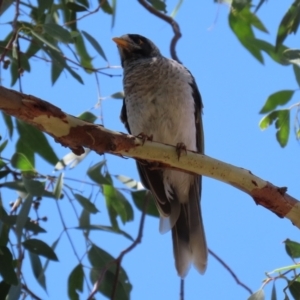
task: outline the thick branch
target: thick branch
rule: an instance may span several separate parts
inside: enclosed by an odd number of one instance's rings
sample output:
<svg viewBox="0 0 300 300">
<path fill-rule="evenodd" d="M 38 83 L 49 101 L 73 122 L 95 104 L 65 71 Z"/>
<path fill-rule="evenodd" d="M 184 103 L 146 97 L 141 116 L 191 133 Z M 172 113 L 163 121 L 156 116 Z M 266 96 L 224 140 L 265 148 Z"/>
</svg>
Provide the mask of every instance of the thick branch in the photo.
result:
<svg viewBox="0 0 300 300">
<path fill-rule="evenodd" d="M 254 200 L 256 204 L 261 205 L 270 210 L 280 217 L 285 217 L 291 220 L 293 224 L 300 228 L 300 206 L 299 201 L 287 194 L 285 187 L 277 187 L 266 181 L 254 175 L 249 171 L 188 150 L 186 154 L 184 154 L 178 159 L 175 147 L 154 142 L 146 141 L 143 145 L 143 141 L 132 136 L 108 130 L 101 126 L 92 124 L 81 120 L 75 117 L 62 112 L 59 108 L 45 101 L 30 95 L 26 95 L 0 86 L 0 109 L 6 113 L 33 125 L 42 131 L 47 133 L 64 146 L 70 148 L 75 154 L 79 155 L 84 152 L 84 147 L 95 151 L 100 154 L 104 153 L 108 153 L 156 162 L 155 167 L 160 168 L 170 167 L 187 171 L 192 173 L 201 174 L 227 183 L 243 191 L 251 196 Z"/>
</svg>

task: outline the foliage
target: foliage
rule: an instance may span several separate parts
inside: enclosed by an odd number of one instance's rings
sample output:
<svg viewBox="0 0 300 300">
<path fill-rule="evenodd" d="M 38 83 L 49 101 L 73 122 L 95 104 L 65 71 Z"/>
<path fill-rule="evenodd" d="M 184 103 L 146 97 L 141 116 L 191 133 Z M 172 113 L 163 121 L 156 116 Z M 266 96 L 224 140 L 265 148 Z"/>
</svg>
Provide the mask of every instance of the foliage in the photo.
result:
<svg viewBox="0 0 300 300">
<path fill-rule="evenodd" d="M 296 34 L 300 21 L 300 0 L 295 0 L 284 15 L 278 27 L 275 45 L 271 44 L 265 40 L 259 39 L 255 36 L 255 29 L 268 35 L 268 30 L 257 16 L 257 12 L 266 1 L 260 0 L 256 6 L 250 0 L 244 1 L 234 0 L 232 3 L 229 18 L 229 24 L 233 32 L 242 44 L 252 55 L 256 59 L 261 63 L 264 63 L 262 52 L 264 52 L 277 63 L 283 66 L 288 66 L 292 65 L 296 81 L 298 85 L 294 90 L 284 90 L 276 92 L 269 96 L 260 112 L 262 114 L 266 114 L 262 119 L 260 123 L 260 127 L 263 131 L 274 122 L 276 129 L 276 138 L 281 147 L 285 147 L 288 142 L 291 123 L 291 112 L 297 110 L 294 113 L 294 127 L 296 138 L 300 139 L 300 124 L 298 119 L 300 103 L 295 103 L 284 109 L 278 109 L 278 106 L 285 105 L 291 101 L 293 96 L 300 85 L 300 69 L 299 50 L 289 48 L 283 44 L 291 33 Z"/>
<path fill-rule="evenodd" d="M 71 272 L 67 281 L 69 299 L 78 299 L 85 286 L 91 291 L 91 286 L 102 276 L 101 284 L 96 289 L 108 298 L 113 294 L 116 299 L 129 299 L 132 288 L 129 277 L 116 258 L 101 248 L 91 236 L 92 231 L 99 230 L 125 237 L 131 242 L 135 240 L 120 227 L 134 219 L 133 206 L 143 212 L 146 192 L 140 188 L 140 183 L 121 175 L 113 176 L 109 173 L 105 158 L 86 169 L 89 185 L 98 192 L 83 193 L 76 191 L 76 181 L 64 177 L 65 167 L 75 168 L 88 156 L 89 150 L 79 157 L 70 153 L 60 160 L 42 132 L 29 125 L 2 114 L 10 138 L 0 142 L 0 273 L 2 279 L 0 286 L 3 300 L 7 294 L 11 300 L 31 294 L 30 286 L 25 284 L 25 276 L 22 271 L 24 257 L 29 258 L 35 280 L 47 291 L 47 269 L 50 263 L 60 263 L 55 249 L 59 245 L 62 235 L 66 234 L 74 248 L 68 228 L 64 222 L 61 206 L 62 200 L 67 201 L 78 223 L 75 229 L 82 232 L 85 248 L 80 255 L 74 250 L 78 263 Z M 11 87 L 19 83 L 23 72 L 32 72 L 32 60 L 37 59 L 51 63 L 51 83 L 55 84 L 63 72 L 68 72 L 78 83 L 83 84 L 83 80 L 75 67 L 79 68 L 89 74 L 103 74 L 104 68 L 109 70 L 110 66 L 103 68 L 96 67 L 93 62 L 93 56 L 87 51 L 86 43 L 90 44 L 98 55 L 107 63 L 107 58 L 105 52 L 98 41 L 86 31 L 80 30 L 78 21 L 100 10 L 111 16 L 113 27 L 116 15 L 116 0 L 98 2 L 95 10 L 91 10 L 90 2 L 86 0 L 69 1 L 65 0 L 41 0 L 36 3 L 6 0 L 0 6 L 0 16 L 12 9 L 22 10 L 23 15 L 15 14 L 11 20 L 12 30 L 0 43 L 0 59 L 3 63 L 3 69 L 9 69 L 11 74 Z M 300 87 L 300 49 L 290 49 L 283 44 L 290 34 L 297 32 L 300 20 L 300 1 L 296 0 L 284 15 L 278 27 L 275 45 L 256 37 L 256 30 L 268 35 L 268 30 L 256 14 L 266 1 L 260 0 L 255 7 L 250 1 L 237 1 L 232 2 L 228 19 L 230 28 L 241 43 L 259 63 L 264 63 L 263 52 L 282 66 L 293 66 L 296 82 Z M 278 91 L 269 96 L 260 113 L 265 115 L 259 124 L 263 130 L 274 123 L 277 130 L 276 137 L 283 148 L 288 142 L 292 109 L 298 109 L 299 103 L 279 109 L 290 102 L 296 92 L 296 89 Z M 46 232 L 42 224 L 47 221 L 47 216 L 40 216 L 40 208 L 45 205 L 45 198 L 54 203 L 57 208 L 57 213 L 62 223 L 62 230 L 53 243 L 45 242 L 42 234 Z M 277 269 L 269 273 L 264 285 L 284 278 L 288 283 L 284 291 L 288 300 L 287 290 L 294 299 L 300 299 L 299 274 L 295 272 L 299 265 L 295 265 Z M 105 199 L 110 225 L 96 224 L 92 220 L 93 215 L 100 214 L 96 199 L 97 193 L 102 193 Z M 38 170 L 37 157 L 51 165 L 59 172 L 60 176 L 48 176 Z M 286 240 L 285 245 L 287 253 L 293 260 L 300 257 L 300 248 L 297 242 Z M 168 12 L 166 0 L 147 0 L 152 7 L 163 13 Z M 11 203 L 10 211 L 5 205 L 7 199 L 2 196 L 7 189 L 18 193 L 17 199 Z M 1 155 L 9 144 L 15 144 L 15 151 L 9 158 Z M 98 118 L 90 112 L 85 112 L 79 117 L 90 122 L 94 122 Z M 157 217 L 158 213 L 151 200 L 145 213 Z M 264 299 L 263 288 L 256 292 L 248 299 Z M 118 100 L 123 97 L 123 92 L 117 92 L 110 96 Z M 297 121 L 295 127 L 296 136 L 300 139 L 300 125 Z M 175 16 L 182 2 L 180 0 L 171 15 Z M 273 285 L 272 300 L 277 299 L 275 285 Z M 118 186 L 117 181 L 125 185 L 125 191 Z M 131 194 L 132 202 L 127 199 Z M 279 275 L 272 277 L 273 272 Z"/>
</svg>

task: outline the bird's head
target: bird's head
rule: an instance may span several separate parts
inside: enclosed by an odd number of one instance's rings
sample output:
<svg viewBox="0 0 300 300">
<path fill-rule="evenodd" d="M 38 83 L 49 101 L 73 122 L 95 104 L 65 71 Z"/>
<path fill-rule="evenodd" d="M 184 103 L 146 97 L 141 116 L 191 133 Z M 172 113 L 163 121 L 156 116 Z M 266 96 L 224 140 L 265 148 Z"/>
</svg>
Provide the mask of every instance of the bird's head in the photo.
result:
<svg viewBox="0 0 300 300">
<path fill-rule="evenodd" d="M 127 34 L 120 37 L 113 38 L 113 41 L 117 44 L 119 51 L 121 59 L 121 63 L 123 67 L 130 62 L 137 60 L 144 59 L 161 56 L 159 49 L 148 39 L 140 35 L 136 34 Z"/>
</svg>

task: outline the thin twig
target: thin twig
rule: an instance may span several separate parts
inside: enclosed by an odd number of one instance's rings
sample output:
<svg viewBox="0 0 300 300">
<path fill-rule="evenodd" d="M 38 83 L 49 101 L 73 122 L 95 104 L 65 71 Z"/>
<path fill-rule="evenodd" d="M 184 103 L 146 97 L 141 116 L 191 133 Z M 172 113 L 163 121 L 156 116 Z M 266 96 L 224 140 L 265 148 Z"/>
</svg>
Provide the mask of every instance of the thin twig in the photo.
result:
<svg viewBox="0 0 300 300">
<path fill-rule="evenodd" d="M 151 5 L 144 0 L 138 0 L 139 3 L 147 10 L 152 14 L 163 20 L 171 25 L 172 29 L 173 29 L 174 35 L 171 41 L 170 46 L 170 51 L 172 59 L 176 60 L 177 62 L 181 63 L 176 53 L 176 47 L 177 41 L 181 38 L 182 34 L 181 35 L 179 24 L 171 17 L 161 12 L 156 9 Z"/>
<path fill-rule="evenodd" d="M 138 233 L 137 237 L 129 247 L 122 251 L 118 257 L 114 260 L 108 263 L 105 267 L 99 274 L 97 281 L 95 283 L 92 291 L 87 299 L 87 300 L 91 300 L 94 296 L 98 290 L 98 288 L 104 277 L 106 272 L 112 266 L 110 265 L 116 264 L 116 271 L 115 278 L 112 291 L 111 300 L 114 300 L 115 298 L 117 287 L 120 269 L 120 267 L 123 257 L 132 250 L 140 243 L 141 243 L 144 225 L 145 221 L 146 213 L 149 202 L 150 196 L 149 198 L 149 193 L 146 194 L 145 200 L 140 222 Z"/>
<path fill-rule="evenodd" d="M 208 251 L 223 267 L 229 272 L 236 282 L 237 284 L 241 286 L 245 289 L 252 295 L 253 293 L 251 289 L 243 283 L 241 282 L 237 276 L 231 269 L 219 256 L 215 254 L 212 250 L 208 249 Z"/>
<path fill-rule="evenodd" d="M 22 284 L 22 289 L 34 299 L 38 300 L 42 300 L 42 299 L 33 293 L 27 286 L 28 285 Z"/>
</svg>

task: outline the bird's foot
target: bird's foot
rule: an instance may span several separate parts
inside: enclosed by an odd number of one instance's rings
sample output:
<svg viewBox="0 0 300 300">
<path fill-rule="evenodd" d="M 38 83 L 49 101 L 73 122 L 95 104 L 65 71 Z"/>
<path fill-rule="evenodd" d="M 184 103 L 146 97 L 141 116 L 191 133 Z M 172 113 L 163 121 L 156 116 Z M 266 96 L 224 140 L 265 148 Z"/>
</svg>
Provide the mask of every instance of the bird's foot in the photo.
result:
<svg viewBox="0 0 300 300">
<path fill-rule="evenodd" d="M 177 143 L 176 148 L 176 152 L 178 157 L 178 161 L 180 157 L 183 152 L 185 152 L 186 155 L 187 153 L 187 149 L 185 144 L 181 142 L 179 143 Z"/>
<path fill-rule="evenodd" d="M 142 132 L 136 136 L 138 138 L 142 140 L 142 144 L 143 146 L 146 141 L 151 141 L 153 140 L 153 136 L 152 134 L 149 136 Z"/>
</svg>

